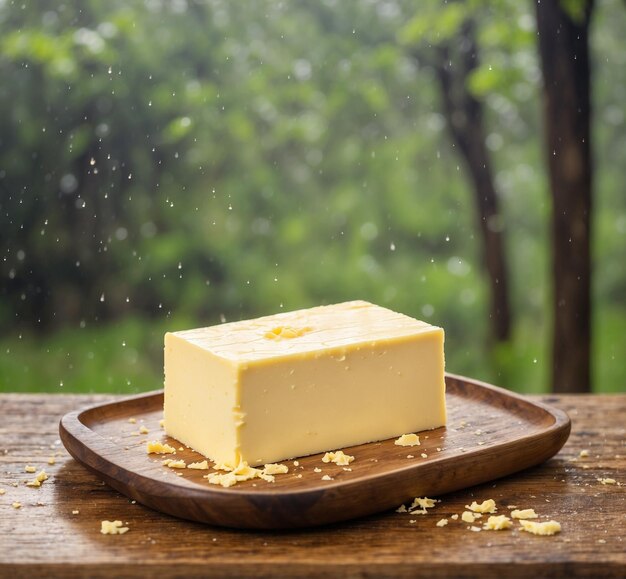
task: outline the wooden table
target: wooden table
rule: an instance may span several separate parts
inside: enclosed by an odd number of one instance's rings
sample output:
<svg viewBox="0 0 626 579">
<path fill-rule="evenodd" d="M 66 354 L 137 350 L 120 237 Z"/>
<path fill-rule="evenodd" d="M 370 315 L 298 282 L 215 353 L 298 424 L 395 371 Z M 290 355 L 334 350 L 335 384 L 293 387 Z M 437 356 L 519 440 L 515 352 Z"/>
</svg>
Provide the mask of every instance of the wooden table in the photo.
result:
<svg viewBox="0 0 626 579">
<path fill-rule="evenodd" d="M 58 421 L 64 413 L 95 402 L 114 400 L 114 396 L 0 394 L 0 488 L 6 491 L 0 498 L 0 577 L 192 577 L 307 577 L 334 576 L 359 577 L 588 577 L 626 577 L 626 394 L 607 396 L 555 396 L 538 398 L 568 411 L 573 423 L 572 435 L 562 451 L 544 465 L 504 479 L 448 495 L 427 515 L 412 515 L 390 512 L 347 523 L 304 531 L 267 533 L 235 531 L 182 521 L 154 512 L 114 492 L 67 455 L 58 438 Z M 536 536 L 516 530 L 471 532 L 466 524 L 449 519 L 472 501 L 493 498 L 505 514 L 509 505 L 532 509 L 561 523 L 563 532 L 554 536 Z M 104 519 L 126 521 L 131 531 L 123 535 L 101 535 L 99 522 Z M 39 488 L 28 488 L 23 482 L 34 477 L 23 470 L 27 464 L 45 469 L 51 477 Z M 435 523 L 446 516 L 450 523 L 440 528 Z M 598 479 L 614 479 L 617 484 L 602 484 Z M 11 506 L 16 500 L 22 505 L 18 510 Z M 586 448 L 590 456 L 578 456 Z"/>
</svg>

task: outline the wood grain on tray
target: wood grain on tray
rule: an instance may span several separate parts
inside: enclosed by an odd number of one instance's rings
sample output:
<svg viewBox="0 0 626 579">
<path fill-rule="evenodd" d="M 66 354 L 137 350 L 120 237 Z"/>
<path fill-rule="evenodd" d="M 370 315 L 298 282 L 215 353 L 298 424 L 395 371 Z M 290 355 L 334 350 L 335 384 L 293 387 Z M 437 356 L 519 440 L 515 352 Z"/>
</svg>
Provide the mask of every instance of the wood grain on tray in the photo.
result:
<svg viewBox="0 0 626 579">
<path fill-rule="evenodd" d="M 565 413 L 528 400 L 505 390 L 449 374 L 447 380 L 448 427 L 420 433 L 421 446 L 397 447 L 393 439 L 342 449 L 356 458 L 347 471 L 343 466 L 322 463 L 321 454 L 298 458 L 298 467 L 288 460 L 289 473 L 276 476 L 273 483 L 256 479 L 225 488 L 210 484 L 204 477 L 209 471 L 186 469 L 170 469 L 160 464 L 163 458 L 183 459 L 186 463 L 202 461 L 204 457 L 189 449 L 177 450 L 176 455 L 147 455 L 147 440 L 160 440 L 180 449 L 181 443 L 165 435 L 159 424 L 162 417 L 162 392 L 143 395 L 70 413 L 61 420 L 60 429 L 62 441 L 72 455 L 117 490 L 154 509 L 182 518 L 230 527 L 275 529 L 305 527 L 341 521 L 390 509 L 417 496 L 435 496 L 498 478 L 540 463 L 554 455 L 565 444 L 571 423 Z M 140 435 L 142 425 L 149 433 Z M 327 474 L 332 480 L 322 480 Z"/>
</svg>

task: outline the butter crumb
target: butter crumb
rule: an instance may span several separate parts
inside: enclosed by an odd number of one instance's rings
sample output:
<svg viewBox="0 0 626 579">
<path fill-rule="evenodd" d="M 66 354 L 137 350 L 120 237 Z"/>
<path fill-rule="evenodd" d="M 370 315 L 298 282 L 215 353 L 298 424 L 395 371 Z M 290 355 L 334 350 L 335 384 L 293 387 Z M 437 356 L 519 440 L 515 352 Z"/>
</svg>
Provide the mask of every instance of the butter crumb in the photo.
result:
<svg viewBox="0 0 626 579">
<path fill-rule="evenodd" d="M 420 441 L 419 436 L 413 433 L 409 434 L 402 434 L 399 438 L 395 440 L 394 444 L 396 445 L 405 447 L 410 446 L 416 446 L 421 444 Z"/>
<path fill-rule="evenodd" d="M 323 471 L 322 470 L 321 468 L 315 467 L 314 470 L 315 473 L 319 473 Z"/>
<path fill-rule="evenodd" d="M 136 422 L 136 418 L 132 417 L 128 419 L 128 423 L 133 424 L 137 423 Z"/>
<path fill-rule="evenodd" d="M 496 513 L 497 509 L 494 499 L 488 499 L 479 504 L 475 500 L 471 505 L 464 507 L 467 509 L 474 512 L 481 513 Z"/>
<path fill-rule="evenodd" d="M 511 517 L 515 519 L 533 519 L 539 517 L 533 509 L 516 510 L 511 511 Z"/>
<path fill-rule="evenodd" d="M 201 462 L 194 462 L 187 465 L 188 470 L 189 469 L 202 470 L 208 470 L 209 468 L 208 462 L 209 461 L 205 460 Z"/>
<path fill-rule="evenodd" d="M 101 528 L 100 533 L 107 535 L 112 535 L 123 534 L 130 530 L 128 527 L 124 527 L 122 521 L 118 520 L 114 521 L 103 520 L 101 523 Z"/>
<path fill-rule="evenodd" d="M 148 428 L 144 425 L 141 425 L 139 429 L 139 433 L 142 434 L 148 434 L 149 432 Z"/>
<path fill-rule="evenodd" d="M 453 520 L 458 520 L 459 516 L 458 514 L 454 514 L 449 517 Z"/>
<path fill-rule="evenodd" d="M 411 459 L 415 457 L 413 456 L 415 455 L 409 454 L 405 457 L 408 459 Z"/>
<path fill-rule="evenodd" d="M 24 470 L 25 470 L 26 473 L 35 473 L 36 471 L 36 466 L 26 465 Z"/>
<path fill-rule="evenodd" d="M 597 481 L 604 485 L 615 485 L 617 481 L 615 479 L 611 478 L 598 478 Z"/>
<path fill-rule="evenodd" d="M 15 509 L 18 509 L 22 507 L 21 503 L 16 501 L 12 503 L 12 507 Z"/>
<path fill-rule="evenodd" d="M 27 486 L 35 488 L 40 487 L 43 482 L 48 479 L 48 476 L 44 470 L 41 470 L 35 477 L 35 478 L 30 481 L 29 480 L 26 484 Z"/>
<path fill-rule="evenodd" d="M 473 523 L 476 519 L 481 517 L 482 515 L 478 513 L 474 513 L 469 511 L 464 511 L 461 516 L 461 520 L 464 522 L 469 523 Z"/>
<path fill-rule="evenodd" d="M 186 463 L 182 459 L 180 460 L 166 459 L 162 461 L 163 465 L 173 469 L 182 469 L 186 468 Z"/>
<path fill-rule="evenodd" d="M 286 474 L 289 470 L 287 465 L 270 463 L 271 464 L 265 464 L 263 469 L 263 473 L 267 475 Z"/>
<path fill-rule="evenodd" d="M 447 525 L 448 523 L 448 519 L 444 518 L 440 520 L 436 523 L 437 528 L 438 527 L 443 527 Z"/>
<path fill-rule="evenodd" d="M 545 522 L 536 522 L 524 520 L 520 520 L 521 530 L 537 535 L 553 535 L 561 531 L 561 525 L 557 522 L 552 520 Z"/>
<path fill-rule="evenodd" d="M 320 479 L 326 481 L 334 480 L 333 478 L 328 475 L 325 475 Z"/>
<path fill-rule="evenodd" d="M 512 524 L 511 520 L 506 515 L 502 515 L 496 516 L 493 515 L 488 518 L 487 522 L 483 526 L 483 530 L 502 530 L 510 528 Z"/>
<path fill-rule="evenodd" d="M 72 511 L 72 515 L 77 515 L 81 512 L 77 509 L 73 510 Z"/>
<path fill-rule="evenodd" d="M 54 456 L 50 456 L 48 460 L 48 465 L 54 465 L 56 461 Z"/>
<path fill-rule="evenodd" d="M 425 453 L 421 453 L 421 457 L 423 458 L 427 458 L 429 456 Z"/>
<path fill-rule="evenodd" d="M 585 449 L 584 449 L 580 451 L 579 456 L 581 458 L 585 458 L 589 456 L 589 450 Z"/>
<path fill-rule="evenodd" d="M 414 514 L 426 514 L 428 509 L 434 507 L 437 501 L 435 499 L 431 499 L 427 497 L 422 498 L 416 497 L 408 508 L 408 511 Z"/>
<path fill-rule="evenodd" d="M 476 532 L 482 531 L 481 530 L 481 528 L 476 526 L 471 526 L 467 528 L 471 531 Z"/>
<path fill-rule="evenodd" d="M 400 513 L 404 513 L 408 512 L 408 511 L 405 505 L 403 504 L 397 508 L 395 512 Z"/>
<path fill-rule="evenodd" d="M 160 419 L 162 420 L 159 420 L 159 426 L 160 428 L 164 428 L 164 419 Z"/>
<path fill-rule="evenodd" d="M 155 454 L 171 454 L 177 451 L 171 446 L 167 444 L 164 444 L 158 441 L 151 441 L 147 443 L 147 453 L 150 454 L 154 453 Z"/>
<path fill-rule="evenodd" d="M 322 462 L 327 463 L 331 462 L 336 464 L 340 466 L 346 466 L 354 461 L 354 456 L 346 455 L 343 451 L 339 450 L 335 452 L 327 452 L 322 459 Z"/>
<path fill-rule="evenodd" d="M 6 492 L 6 490 L 1 488 L 0 489 L 0 495 L 4 495 Z"/>
</svg>

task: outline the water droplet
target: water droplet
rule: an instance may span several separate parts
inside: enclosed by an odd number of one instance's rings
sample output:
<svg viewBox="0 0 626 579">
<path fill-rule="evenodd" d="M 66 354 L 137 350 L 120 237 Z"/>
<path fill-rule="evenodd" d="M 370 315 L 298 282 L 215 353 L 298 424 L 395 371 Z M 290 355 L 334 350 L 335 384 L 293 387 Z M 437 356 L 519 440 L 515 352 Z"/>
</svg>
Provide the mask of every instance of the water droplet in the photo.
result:
<svg viewBox="0 0 626 579">
<path fill-rule="evenodd" d="M 395 243 L 391 242 L 390 246 L 390 250 L 393 251 L 397 250 L 396 249 Z"/>
<path fill-rule="evenodd" d="M 104 302 L 105 300 L 105 296 L 103 292 L 100 297 L 100 302 Z"/>
</svg>

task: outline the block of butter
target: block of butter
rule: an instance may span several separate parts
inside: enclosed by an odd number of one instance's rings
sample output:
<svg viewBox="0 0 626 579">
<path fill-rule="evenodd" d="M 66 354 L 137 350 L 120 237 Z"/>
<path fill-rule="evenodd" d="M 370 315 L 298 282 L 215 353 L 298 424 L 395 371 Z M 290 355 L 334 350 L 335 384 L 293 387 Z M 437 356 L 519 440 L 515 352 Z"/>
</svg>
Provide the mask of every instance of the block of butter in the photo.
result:
<svg viewBox="0 0 626 579">
<path fill-rule="evenodd" d="M 444 333 L 442 329 L 364 301 L 352 301 L 174 333 L 165 334 L 164 428 L 167 434 L 216 462 L 234 466 L 243 461 L 258 465 L 385 439 L 444 425 L 446 420 L 444 370 Z"/>
</svg>

